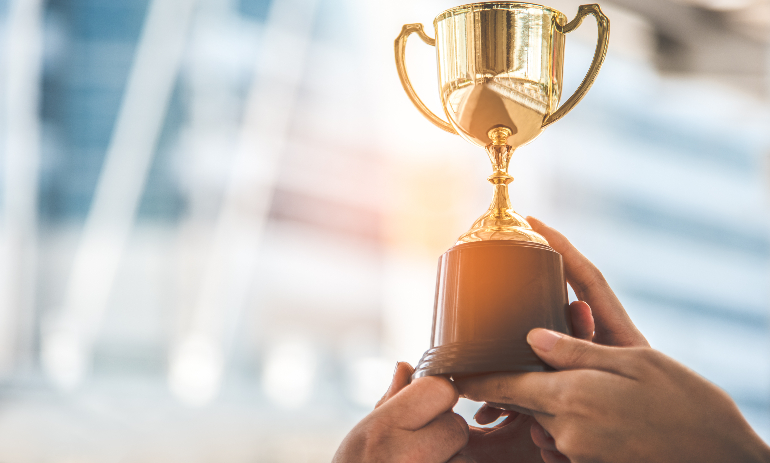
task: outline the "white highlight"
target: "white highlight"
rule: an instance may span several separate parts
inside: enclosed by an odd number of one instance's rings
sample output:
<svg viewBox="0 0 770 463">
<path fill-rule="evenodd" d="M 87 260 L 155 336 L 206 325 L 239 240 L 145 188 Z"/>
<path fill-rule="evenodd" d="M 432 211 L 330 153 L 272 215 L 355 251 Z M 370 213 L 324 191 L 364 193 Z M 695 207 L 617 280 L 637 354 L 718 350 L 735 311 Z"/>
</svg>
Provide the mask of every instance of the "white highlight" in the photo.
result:
<svg viewBox="0 0 770 463">
<path fill-rule="evenodd" d="M 2 237 L 0 241 L 0 375 L 9 374 L 18 364 L 18 360 L 25 361 L 32 345 L 32 320 L 34 312 L 36 258 L 38 183 L 40 131 L 38 117 L 42 44 L 42 0 L 15 0 L 9 4 L 4 41 L 7 45 L 0 56 L 4 58 L 0 66 L 1 87 L 5 110 L 0 113 L 0 139 L 4 148 L 2 172 Z"/>
<path fill-rule="evenodd" d="M 82 337 L 78 336 L 75 330 L 62 330 L 50 333 L 42 347 L 41 360 L 44 370 L 55 380 L 58 387 L 63 390 L 70 391 L 76 388 L 87 371 L 86 356 L 84 352 L 85 346 L 82 345 Z"/>
<path fill-rule="evenodd" d="M 213 238 L 197 298 L 191 312 L 189 333 L 203 333 L 227 350 L 234 328 L 247 299 L 256 267 L 261 236 L 270 206 L 280 156 L 285 148 L 294 103 L 302 76 L 317 0 L 284 0 L 273 3 L 265 28 L 258 61 L 255 66 L 255 77 L 247 101 L 237 148 L 214 231 Z"/>
<path fill-rule="evenodd" d="M 67 289 L 62 313 L 42 338 L 43 363 L 46 373 L 55 384 L 63 388 L 70 388 L 82 381 L 90 363 L 91 347 L 97 334 L 130 233 L 178 71 L 185 43 L 189 20 L 195 0 L 153 0 L 150 4 L 114 130 L 77 251 Z M 79 338 L 71 344 L 81 347 L 60 356 L 54 353 L 60 339 L 73 338 Z M 65 364 L 56 364 L 65 359 L 83 367 L 70 371 Z M 82 356 L 76 362 L 74 355 Z"/>
<path fill-rule="evenodd" d="M 357 405 L 368 408 L 372 408 L 387 390 L 392 378 L 394 367 L 394 363 L 383 358 L 379 357 L 366 357 L 354 361 L 350 366 L 349 372 L 349 387 L 350 399 Z"/>
<path fill-rule="evenodd" d="M 168 380 L 171 391 L 184 403 L 191 406 L 201 406 L 211 401 L 218 394 L 223 370 L 223 358 L 221 350 L 216 342 L 205 336 L 193 335 L 184 340 L 178 347 L 173 358 Z"/>
<path fill-rule="evenodd" d="M 263 370 L 262 381 L 264 392 L 271 401 L 280 407 L 288 409 L 298 409 L 307 403 L 311 397 L 314 386 L 318 361 L 312 346 L 307 342 L 300 340 L 288 340 L 278 344 L 268 352 Z"/>
</svg>

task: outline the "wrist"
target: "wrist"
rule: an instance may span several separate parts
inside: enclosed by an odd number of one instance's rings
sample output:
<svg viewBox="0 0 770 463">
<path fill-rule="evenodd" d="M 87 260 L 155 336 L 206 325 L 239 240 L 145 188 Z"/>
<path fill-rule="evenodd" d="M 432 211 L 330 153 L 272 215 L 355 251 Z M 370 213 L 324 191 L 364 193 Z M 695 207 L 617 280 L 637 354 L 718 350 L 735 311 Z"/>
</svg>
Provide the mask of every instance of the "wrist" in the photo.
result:
<svg viewBox="0 0 770 463">
<path fill-rule="evenodd" d="M 752 432 L 754 439 L 752 439 L 751 445 L 746 448 L 746 457 L 748 461 L 759 463 L 770 463 L 770 446 L 756 434 Z"/>
<path fill-rule="evenodd" d="M 724 426 L 719 436 L 712 434 L 711 445 L 701 445 L 696 453 L 698 457 L 696 461 L 715 463 L 729 462 L 756 463 L 770 463 L 770 446 L 750 427 L 749 423 L 744 421 L 741 426 L 734 427 Z"/>
<path fill-rule="evenodd" d="M 765 463 L 770 463 L 770 446 L 760 438 L 759 443 L 760 448 L 758 461 Z"/>
</svg>

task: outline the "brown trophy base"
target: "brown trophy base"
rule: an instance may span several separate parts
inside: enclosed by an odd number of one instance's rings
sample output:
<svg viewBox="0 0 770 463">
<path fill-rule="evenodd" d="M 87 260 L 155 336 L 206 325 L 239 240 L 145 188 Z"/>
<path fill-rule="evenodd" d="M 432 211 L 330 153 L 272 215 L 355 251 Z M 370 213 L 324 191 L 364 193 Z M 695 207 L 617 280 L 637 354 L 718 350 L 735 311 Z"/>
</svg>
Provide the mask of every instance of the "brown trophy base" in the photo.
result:
<svg viewBox="0 0 770 463">
<path fill-rule="evenodd" d="M 530 329 L 542 327 L 571 335 L 571 325 L 568 312 L 568 298 L 561 255 L 548 246 L 529 242 L 507 241 L 482 241 L 454 246 L 439 258 L 439 264 L 431 344 L 431 348 L 425 353 L 417 366 L 414 377 L 441 375 L 457 378 L 495 372 L 547 371 L 552 369 L 536 356 L 525 340 Z"/>
</svg>

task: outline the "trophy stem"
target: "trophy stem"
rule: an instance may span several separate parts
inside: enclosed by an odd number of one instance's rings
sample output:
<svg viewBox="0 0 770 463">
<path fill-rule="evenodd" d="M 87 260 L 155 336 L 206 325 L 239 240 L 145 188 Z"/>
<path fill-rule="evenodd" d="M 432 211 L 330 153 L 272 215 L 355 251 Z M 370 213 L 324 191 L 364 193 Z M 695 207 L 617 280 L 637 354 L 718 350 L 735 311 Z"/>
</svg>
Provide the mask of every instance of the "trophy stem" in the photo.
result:
<svg viewBox="0 0 770 463">
<path fill-rule="evenodd" d="M 487 152 L 493 168 L 493 174 L 488 177 L 488 181 L 494 185 L 494 195 L 488 213 L 492 217 L 498 219 L 505 218 L 511 206 L 508 190 L 508 185 L 515 179 L 507 173 L 514 148 L 507 144 L 507 139 L 511 134 L 511 130 L 504 127 L 500 127 L 490 130 L 489 135 L 492 143 L 486 147 Z"/>
<path fill-rule="evenodd" d="M 512 209 L 507 186 L 514 180 L 507 172 L 514 148 L 506 143 L 512 131 L 506 127 L 497 127 L 490 130 L 488 136 L 493 142 L 485 147 L 493 168 L 493 173 L 487 178 L 494 188 L 494 196 L 489 208 L 473 225 L 470 230 L 460 237 L 456 244 L 490 240 L 508 240 L 533 242 L 548 245 L 547 241 L 541 236 L 532 230 L 526 220 Z"/>
</svg>

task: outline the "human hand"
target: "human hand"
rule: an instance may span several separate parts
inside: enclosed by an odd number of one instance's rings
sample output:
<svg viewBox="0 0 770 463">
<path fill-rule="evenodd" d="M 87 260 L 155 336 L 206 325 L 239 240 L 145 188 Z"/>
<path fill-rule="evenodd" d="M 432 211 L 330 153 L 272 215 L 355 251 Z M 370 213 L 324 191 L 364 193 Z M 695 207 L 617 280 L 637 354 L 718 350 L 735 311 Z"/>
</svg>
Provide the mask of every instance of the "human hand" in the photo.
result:
<svg viewBox="0 0 770 463">
<path fill-rule="evenodd" d="M 531 436 L 531 428 L 539 426 L 532 416 L 514 411 L 497 408 L 485 403 L 479 409 L 473 418 L 480 425 L 490 424 L 502 417 L 507 418 L 494 427 L 485 428 L 470 426 L 470 436 L 468 444 L 459 454 L 464 457 L 470 462 L 479 463 L 513 462 L 522 463 L 529 462 L 538 463 L 542 462 L 541 450 Z M 594 323 L 590 308 L 584 301 L 575 301 L 570 306 L 572 330 L 576 336 L 589 341 L 594 338 Z M 456 381 L 461 387 L 466 384 L 474 382 L 478 376 Z"/>
<path fill-rule="evenodd" d="M 540 456 L 540 449 L 534 444 L 530 435 L 530 428 L 534 420 L 531 416 L 514 412 L 508 412 L 510 414 L 505 421 L 492 428 L 470 428 L 470 437 L 466 446 L 450 460 L 450 463 L 482 463 L 504 462 L 527 463 L 542 463 Z M 391 386 L 375 408 L 379 408 L 396 396 L 398 392 L 408 385 L 411 376 L 414 371 L 406 362 L 398 363 Z M 490 416 L 499 410 L 491 408 L 486 410 L 490 415 L 486 417 L 481 416 L 484 412 L 480 410 L 476 417 L 478 422 L 491 423 L 498 418 Z M 345 459 L 339 461 L 359 461 L 357 456 L 349 460 Z M 421 459 L 413 459 L 407 458 L 403 461 L 424 461 Z M 431 439 L 427 435 L 421 439 Z M 415 384 L 423 379 L 415 380 Z M 369 461 L 365 459 L 360 461 Z"/>
<path fill-rule="evenodd" d="M 416 379 L 410 384 L 413 367 L 403 362 L 397 365 L 391 385 L 372 413 L 363 419 L 345 438 L 334 456 L 333 463 L 377 463 L 398 462 L 456 463 L 468 461 L 454 455 L 468 443 L 469 429 L 463 418 L 451 411 L 458 399 L 458 393 L 451 382 L 441 377 L 426 377 Z"/>
<path fill-rule="evenodd" d="M 526 218 L 534 230 L 546 238 L 551 247 L 562 255 L 567 281 L 574 291 L 579 300 L 569 305 L 575 337 L 610 346 L 625 347 L 649 347 L 649 343 L 633 323 L 615 294 L 598 268 L 575 248 L 564 235 L 533 217 Z"/>
<path fill-rule="evenodd" d="M 531 437 L 531 426 L 536 423 L 532 416 L 510 411 L 505 411 L 489 407 L 485 405 L 477 413 L 475 418 L 478 423 L 485 424 L 493 422 L 503 414 L 507 415 L 506 419 L 496 426 L 487 428 L 470 427 L 470 437 L 467 445 L 456 458 L 463 458 L 457 461 L 465 463 L 542 463 L 541 450 L 533 441 Z"/>
<path fill-rule="evenodd" d="M 667 356 L 648 348 L 619 348 L 602 346 L 543 329 L 535 329 L 528 335 L 528 341 L 537 355 L 547 363 L 560 371 L 517 374 L 495 374 L 482 377 L 461 387 L 463 394 L 470 399 L 512 404 L 532 414 L 539 424 L 532 427 L 532 438 L 541 450 L 545 463 L 611 462 L 616 463 L 648 461 L 663 462 L 770 462 L 770 448 L 756 435 L 731 399 L 725 392 Z"/>
<path fill-rule="evenodd" d="M 650 346 L 633 323 L 620 302 L 598 269 L 569 242 L 562 234 L 535 218 L 527 217 L 528 221 L 536 232 L 541 234 L 563 258 L 567 280 L 581 300 L 571 303 L 569 307 L 573 335 L 577 338 L 614 346 Z M 478 462 L 509 461 L 511 454 L 521 455 L 524 462 L 533 452 L 536 458 L 530 461 L 540 461 L 540 451 L 532 442 L 529 427 L 539 428 L 539 424 L 529 416 L 483 404 L 474 417 L 477 423 L 485 426 L 506 415 L 506 420 L 492 428 L 480 428 L 471 426 L 469 444 L 461 453 L 472 457 Z M 467 384 L 475 382 L 479 376 L 457 381 L 461 389 Z"/>
</svg>

